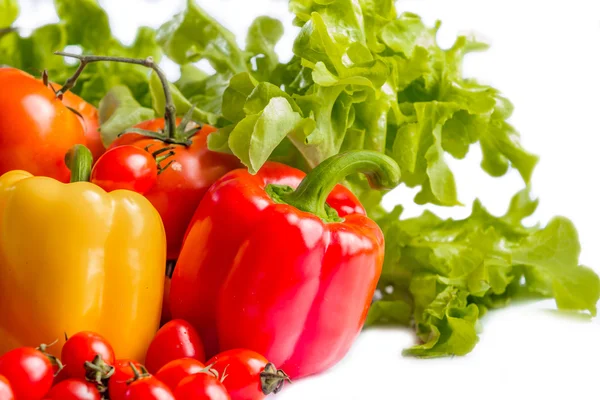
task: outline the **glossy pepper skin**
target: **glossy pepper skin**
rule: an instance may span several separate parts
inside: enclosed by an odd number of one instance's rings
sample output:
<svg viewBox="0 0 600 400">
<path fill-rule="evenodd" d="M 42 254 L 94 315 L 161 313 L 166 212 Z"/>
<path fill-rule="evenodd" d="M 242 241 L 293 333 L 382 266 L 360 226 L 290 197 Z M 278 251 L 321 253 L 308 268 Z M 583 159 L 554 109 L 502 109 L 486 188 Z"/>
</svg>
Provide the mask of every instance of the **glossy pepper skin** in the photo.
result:
<svg viewBox="0 0 600 400">
<path fill-rule="evenodd" d="M 332 162 L 318 167 L 300 184 L 304 174 L 298 170 L 277 163 L 267 163 L 255 176 L 242 169 L 228 173 L 213 185 L 199 206 L 189 228 L 173 278 L 171 290 L 171 309 L 174 317 L 186 319 L 194 325 L 202 335 L 208 356 L 233 348 L 246 348 L 260 353 L 287 373 L 292 379 L 320 372 L 333 365 L 343 357 L 362 327 L 381 272 L 384 252 L 384 239 L 380 228 L 369 218 L 355 196 L 348 189 L 334 183 L 350 173 L 344 158 L 336 156 Z M 368 158 L 376 157 L 385 168 L 369 166 L 379 173 L 374 179 L 388 187 L 400 178 L 397 165 L 387 157 L 367 152 Z M 353 170 L 365 170 L 364 164 L 354 165 Z M 352 152 L 354 159 L 365 154 Z"/>
<path fill-rule="evenodd" d="M 59 340 L 57 344 L 49 347 L 48 351 L 56 356 L 60 355 L 65 336 L 86 330 L 95 331 L 107 338 L 119 356 L 143 361 L 146 349 L 158 328 L 161 308 L 166 255 L 165 236 L 160 217 L 150 203 L 138 193 L 121 190 L 108 193 L 87 181 L 65 184 L 48 177 L 34 177 L 25 171 L 11 171 L 0 177 L 0 311 L 0 355 L 14 348 L 25 346 L 34 346 Z"/>
</svg>

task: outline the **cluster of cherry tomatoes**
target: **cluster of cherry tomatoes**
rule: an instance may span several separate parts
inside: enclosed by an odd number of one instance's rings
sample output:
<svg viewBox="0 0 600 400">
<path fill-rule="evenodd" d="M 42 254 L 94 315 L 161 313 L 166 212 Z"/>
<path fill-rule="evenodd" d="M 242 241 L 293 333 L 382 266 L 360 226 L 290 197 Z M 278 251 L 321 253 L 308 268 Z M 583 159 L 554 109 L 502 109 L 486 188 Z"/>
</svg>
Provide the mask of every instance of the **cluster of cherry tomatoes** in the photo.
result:
<svg viewBox="0 0 600 400">
<path fill-rule="evenodd" d="M 68 338 L 62 349 L 60 359 L 49 354 L 45 345 L 35 348 L 24 347 L 12 350 L 0 357 L 0 400 L 173 400 L 177 399 L 220 400 L 262 400 L 268 393 L 278 391 L 288 378 L 283 371 L 278 370 L 258 353 L 244 349 L 234 349 L 219 354 L 206 361 L 200 337 L 191 325 L 182 320 L 172 320 L 159 330 L 148 349 L 144 365 L 134 360 L 117 358 L 109 342 L 94 332 L 80 332 Z"/>
</svg>

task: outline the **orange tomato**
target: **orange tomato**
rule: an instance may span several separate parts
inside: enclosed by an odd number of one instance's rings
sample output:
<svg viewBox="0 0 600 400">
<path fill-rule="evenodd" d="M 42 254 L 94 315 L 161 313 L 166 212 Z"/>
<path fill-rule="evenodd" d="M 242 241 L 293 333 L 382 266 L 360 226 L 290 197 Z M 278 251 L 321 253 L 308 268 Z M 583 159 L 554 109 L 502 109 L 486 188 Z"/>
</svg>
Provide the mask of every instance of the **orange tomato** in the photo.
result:
<svg viewBox="0 0 600 400">
<path fill-rule="evenodd" d="M 87 144 L 83 126 L 77 115 L 68 109 L 53 91 L 36 78 L 22 71 L 12 68 L 0 68 L 0 139 L 0 175 L 15 169 L 25 170 L 37 176 L 48 176 L 63 182 L 69 182 L 70 173 L 64 161 L 65 154 L 74 144 Z"/>
</svg>

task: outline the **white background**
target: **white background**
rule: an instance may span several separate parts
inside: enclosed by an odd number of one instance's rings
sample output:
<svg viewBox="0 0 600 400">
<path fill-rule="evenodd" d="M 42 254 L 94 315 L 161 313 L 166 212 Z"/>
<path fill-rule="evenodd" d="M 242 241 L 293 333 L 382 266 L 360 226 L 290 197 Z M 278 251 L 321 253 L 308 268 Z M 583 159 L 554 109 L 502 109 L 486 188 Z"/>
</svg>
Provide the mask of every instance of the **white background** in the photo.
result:
<svg viewBox="0 0 600 400">
<path fill-rule="evenodd" d="M 443 21 L 440 37 L 441 46 L 448 47 L 459 32 L 474 31 L 493 45 L 488 52 L 468 56 L 463 72 L 501 89 L 516 107 L 512 122 L 522 133 L 524 146 L 542 158 L 533 176 L 533 191 L 541 200 L 540 207 L 530 221 L 544 223 L 557 213 L 571 218 L 578 227 L 583 248 L 580 261 L 600 272 L 599 208 L 600 97 L 600 1 L 473 0 L 407 0 L 398 2 L 398 10 L 417 12 L 431 25 L 437 18 Z M 401 350 L 413 344 L 413 334 L 407 329 L 373 329 L 363 332 L 346 358 L 332 370 L 319 376 L 295 382 L 274 398 L 282 400 L 365 399 L 513 399 L 600 399 L 600 321 L 561 315 L 555 311 L 552 300 L 530 304 L 523 304 L 491 313 L 483 319 L 483 331 L 476 349 L 466 357 L 428 360 L 401 357 Z M 522 188 L 522 182 L 515 171 L 502 178 L 491 178 L 479 169 L 481 154 L 475 145 L 465 161 L 449 160 L 456 175 L 460 201 L 469 205 L 476 196 L 494 213 L 503 213 L 512 194 Z M 265 14 L 279 18 L 286 23 L 286 36 L 278 48 L 283 58 L 291 56 L 291 42 L 295 34 L 285 0 L 199 0 L 200 4 L 232 31 L 242 43 L 247 28 L 255 16 Z M 167 17 L 183 7 L 184 0 L 100 0 L 109 13 L 113 30 L 123 41 L 131 41 L 139 25 L 159 26 Z M 56 19 L 51 0 L 20 0 L 23 8 L 18 25 L 27 29 Z M 406 215 L 417 215 L 423 210 L 410 202 L 415 191 L 401 187 L 386 199 L 386 205 L 401 203 L 406 206 Z M 469 214 L 469 207 L 449 209 L 429 207 L 444 217 L 460 217 Z"/>
</svg>

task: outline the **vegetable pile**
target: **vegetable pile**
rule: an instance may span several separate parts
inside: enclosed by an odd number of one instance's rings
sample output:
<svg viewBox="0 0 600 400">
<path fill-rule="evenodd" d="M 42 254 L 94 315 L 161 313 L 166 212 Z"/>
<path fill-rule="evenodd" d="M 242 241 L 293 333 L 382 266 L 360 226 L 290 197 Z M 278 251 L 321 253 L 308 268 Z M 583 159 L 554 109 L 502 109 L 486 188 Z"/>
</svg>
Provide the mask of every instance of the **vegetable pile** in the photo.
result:
<svg viewBox="0 0 600 400">
<path fill-rule="evenodd" d="M 293 44 L 293 58 L 283 63 L 274 50 L 284 31 L 281 21 L 261 16 L 250 25 L 245 48 L 240 48 L 234 36 L 191 0 L 185 9 L 155 30 L 143 26 L 131 46 L 122 45 L 111 33 L 107 16 L 95 0 L 54 0 L 60 21 L 22 36 L 14 23 L 19 13 L 17 0 L 0 0 L 0 66 L 0 110 L 0 217 L 3 229 L 0 250 L 3 261 L 31 273 L 11 276 L 11 269 L 0 263 L 0 308 L 10 310 L 0 316 L 0 354 L 23 345 L 33 346 L 68 331 L 93 330 L 107 337 L 121 356 L 139 361 L 159 323 L 162 299 L 162 320 L 184 319 L 197 329 L 209 357 L 236 347 L 254 350 L 280 365 L 293 379 L 319 372 L 340 361 L 363 324 L 413 326 L 420 342 L 404 352 L 406 356 L 431 357 L 468 354 L 478 342 L 478 321 L 488 310 L 508 305 L 512 299 L 524 296 L 555 299 L 558 308 L 596 315 L 600 280 L 590 268 L 580 265 L 578 233 L 568 218 L 556 217 L 545 226 L 525 226 L 522 221 L 534 213 L 538 203 L 527 190 L 538 158 L 521 146 L 518 132 L 508 122 L 513 106 L 498 90 L 462 76 L 461 65 L 466 53 L 485 50 L 485 44 L 461 35 L 449 49 L 442 49 L 435 40 L 440 25 L 426 26 L 416 14 L 397 14 L 392 0 L 289 0 L 289 7 L 300 30 Z M 428 211 L 415 218 L 403 218 L 401 204 L 390 211 L 381 206 L 385 191 L 402 184 L 420 190 L 413 200 L 419 205 L 460 206 L 454 175 L 445 159 L 463 159 L 473 146 L 480 146 L 483 156 L 481 168 L 495 178 L 515 168 L 522 177 L 524 189 L 514 195 L 504 216 L 494 216 L 475 200 L 469 218 L 445 220 Z M 72 297 L 57 297 L 51 313 L 31 299 L 51 297 L 49 286 L 29 265 L 51 267 L 56 284 L 77 288 Z M 112 366 L 128 378 L 145 379 L 161 367 L 134 365 Z M 177 82 L 168 82 L 158 65 L 165 56 L 179 65 L 181 74 Z M 59 210 L 63 220 L 32 235 L 29 227 Z M 106 289 L 115 280 L 135 283 L 124 296 L 122 286 Z M 264 366 L 277 389 L 283 375 Z M 34 334 L 26 331 L 34 317 L 44 327 Z M 201 383 L 191 381 L 183 393 L 190 397 Z M 27 320 L 17 317 L 22 303 L 29 304 Z M 77 319 L 98 304 L 97 317 Z M 215 72 L 203 71 L 196 62 L 207 60 Z M 112 260 L 115 271 L 101 271 L 106 260 Z M 63 53 L 67 46 L 76 46 L 82 54 Z M 45 176 L 63 182 L 91 181 L 63 186 Z M 66 259 L 72 270 L 57 272 Z M 139 205 L 137 209 L 114 205 L 119 202 Z M 216 379 L 205 371 L 196 380 Z M 120 252 L 98 244 L 108 240 Z M 231 372 L 244 369 L 231 360 Z M 41 250 L 32 255 L 28 242 Z M 28 295 L 13 288 L 32 288 Z M 167 260 L 167 280 L 161 280 Z M 106 222 L 117 218 L 122 227 Z M 120 319 L 105 320 L 115 312 Z M 184 368 L 205 368 L 191 363 Z"/>
</svg>

